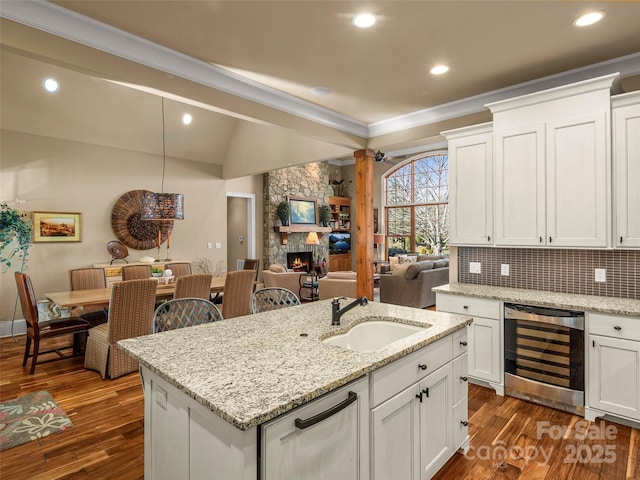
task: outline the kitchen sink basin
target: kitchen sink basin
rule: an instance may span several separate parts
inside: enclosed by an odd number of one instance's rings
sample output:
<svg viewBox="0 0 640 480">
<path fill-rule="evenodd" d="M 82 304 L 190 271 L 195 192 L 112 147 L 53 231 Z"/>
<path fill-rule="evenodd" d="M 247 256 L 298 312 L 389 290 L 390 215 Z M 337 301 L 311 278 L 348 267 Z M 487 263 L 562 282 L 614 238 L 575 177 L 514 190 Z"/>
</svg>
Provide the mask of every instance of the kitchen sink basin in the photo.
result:
<svg viewBox="0 0 640 480">
<path fill-rule="evenodd" d="M 397 322 L 384 320 L 371 320 L 358 324 L 344 334 L 334 335 L 323 340 L 323 343 L 334 345 L 359 352 L 366 352 L 378 350 L 394 342 L 416 333 L 422 332 L 431 325 L 426 324 L 422 326 L 409 325 Z"/>
</svg>

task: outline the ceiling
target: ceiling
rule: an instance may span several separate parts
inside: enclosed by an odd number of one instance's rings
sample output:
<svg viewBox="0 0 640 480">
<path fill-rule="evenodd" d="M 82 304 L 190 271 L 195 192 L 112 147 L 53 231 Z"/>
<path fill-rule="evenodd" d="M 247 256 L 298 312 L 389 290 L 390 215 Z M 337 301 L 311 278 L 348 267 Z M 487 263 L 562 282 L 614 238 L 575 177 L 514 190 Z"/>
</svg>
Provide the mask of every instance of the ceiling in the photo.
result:
<svg viewBox="0 0 640 480">
<path fill-rule="evenodd" d="M 483 103 L 620 70 L 625 90 L 640 89 L 640 2 L 474 1 L 198 1 L 62 0 L 38 5 L 9 0 L 2 3 L 2 128 L 71 139 L 81 130 L 86 141 L 157 153 L 160 103 L 158 95 L 167 96 L 166 111 L 172 119 L 187 108 L 195 112 L 192 126 L 166 123 L 173 156 L 224 165 L 226 177 L 242 174 L 226 164 L 231 157 L 249 154 L 242 144 L 247 138 L 274 137 L 303 147 L 302 137 L 309 142 L 309 158 L 285 158 L 285 163 L 349 156 L 352 151 L 366 146 L 409 151 L 438 140 L 437 133 L 453 118 L 489 119 Z M 64 102 L 37 90 L 46 71 L 63 77 Z M 605 19 L 591 27 L 577 28 L 571 22 L 581 14 L 594 9 L 606 11 Z M 358 29 L 351 24 L 353 15 L 366 11 L 376 14 L 379 23 L 368 29 Z M 440 62 L 450 66 L 450 72 L 441 76 L 430 75 L 429 69 Z M 277 166 L 275 146 L 272 161 L 243 173 L 253 173 Z M 330 95 L 313 96 L 311 87 L 329 87 Z M 38 121 L 60 117 L 64 112 L 64 122 Z"/>
</svg>

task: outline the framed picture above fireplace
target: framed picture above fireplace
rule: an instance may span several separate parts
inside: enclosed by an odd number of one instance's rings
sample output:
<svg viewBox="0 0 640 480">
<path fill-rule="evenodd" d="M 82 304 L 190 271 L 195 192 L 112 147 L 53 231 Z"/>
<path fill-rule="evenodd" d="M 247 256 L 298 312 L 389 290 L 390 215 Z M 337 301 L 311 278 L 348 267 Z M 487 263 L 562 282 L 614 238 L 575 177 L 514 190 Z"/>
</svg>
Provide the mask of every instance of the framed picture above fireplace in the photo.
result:
<svg viewBox="0 0 640 480">
<path fill-rule="evenodd" d="M 315 199 L 300 197 L 289 197 L 291 225 L 297 224 L 306 225 L 317 225 L 317 203 Z"/>
</svg>

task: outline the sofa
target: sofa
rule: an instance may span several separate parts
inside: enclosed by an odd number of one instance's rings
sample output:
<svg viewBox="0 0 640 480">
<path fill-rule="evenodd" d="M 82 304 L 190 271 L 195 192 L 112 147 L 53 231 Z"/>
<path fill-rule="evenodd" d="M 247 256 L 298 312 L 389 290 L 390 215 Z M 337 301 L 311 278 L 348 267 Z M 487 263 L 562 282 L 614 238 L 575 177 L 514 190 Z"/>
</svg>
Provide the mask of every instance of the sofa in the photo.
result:
<svg viewBox="0 0 640 480">
<path fill-rule="evenodd" d="M 291 272 L 281 265 L 273 264 L 268 268 L 262 271 L 263 281 L 265 288 L 276 287 L 285 288 L 291 291 L 299 298 L 300 282 L 299 284 L 300 275 L 304 272 Z"/>
<path fill-rule="evenodd" d="M 436 304 L 436 298 L 432 288 L 449 283 L 449 258 L 439 258 L 419 261 L 407 261 L 394 267 L 389 274 L 380 275 L 380 302 L 419 308 L 425 308 Z"/>
<path fill-rule="evenodd" d="M 335 272 L 328 272 L 326 276 L 318 280 L 319 298 L 321 300 L 339 297 L 345 297 L 356 298 L 356 288 L 357 281 L 356 272 L 348 271 L 337 271 Z"/>
</svg>

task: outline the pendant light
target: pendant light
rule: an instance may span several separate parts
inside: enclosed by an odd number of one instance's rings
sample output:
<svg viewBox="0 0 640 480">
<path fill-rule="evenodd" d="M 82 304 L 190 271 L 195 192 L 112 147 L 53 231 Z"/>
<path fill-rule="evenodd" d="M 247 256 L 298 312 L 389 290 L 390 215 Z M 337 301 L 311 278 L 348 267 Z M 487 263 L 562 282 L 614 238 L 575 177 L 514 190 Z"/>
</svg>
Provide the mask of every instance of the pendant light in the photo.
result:
<svg viewBox="0 0 640 480">
<path fill-rule="evenodd" d="M 182 194 L 176 193 L 164 193 L 164 181 L 166 165 L 165 130 L 164 96 L 162 98 L 162 139 L 163 155 L 162 178 L 161 192 L 147 192 L 143 194 L 142 203 L 142 220 L 149 220 L 160 221 L 167 220 L 184 220 L 184 199 Z"/>
</svg>

